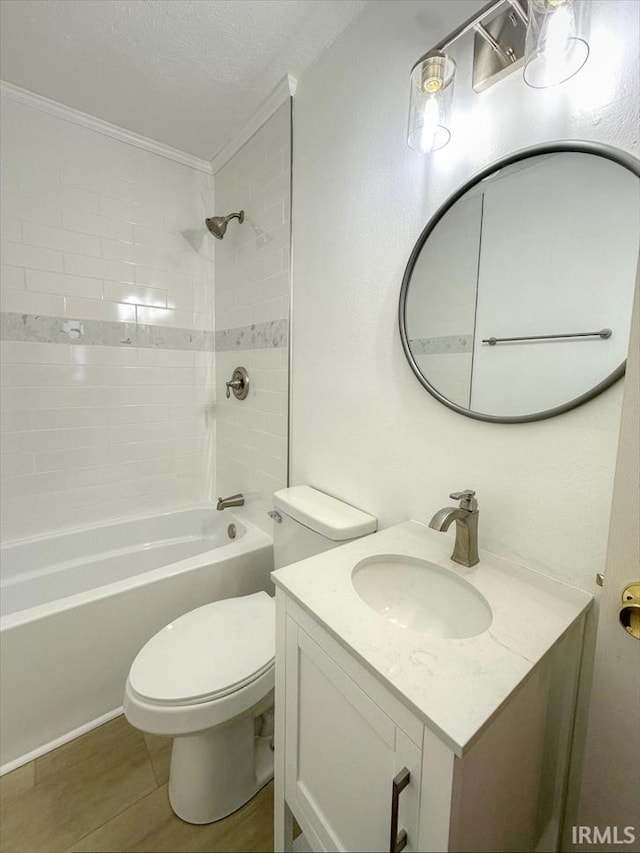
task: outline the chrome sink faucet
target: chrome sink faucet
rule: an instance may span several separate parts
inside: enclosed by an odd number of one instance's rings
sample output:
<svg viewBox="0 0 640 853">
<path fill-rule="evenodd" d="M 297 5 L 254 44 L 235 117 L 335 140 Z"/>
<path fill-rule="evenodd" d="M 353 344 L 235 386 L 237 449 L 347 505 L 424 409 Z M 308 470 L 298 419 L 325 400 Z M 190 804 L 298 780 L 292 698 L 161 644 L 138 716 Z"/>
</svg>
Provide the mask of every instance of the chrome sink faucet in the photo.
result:
<svg viewBox="0 0 640 853">
<path fill-rule="evenodd" d="M 219 497 L 217 502 L 216 509 L 219 511 L 221 511 L 228 507 L 243 506 L 245 502 L 242 494 L 238 494 L 225 498 Z"/>
<path fill-rule="evenodd" d="M 429 523 L 430 528 L 440 531 L 447 531 L 452 522 L 456 521 L 456 535 L 454 548 L 451 559 L 456 562 L 467 567 L 475 566 L 479 561 L 478 550 L 478 520 L 479 514 L 478 503 L 475 497 L 475 491 L 469 490 L 451 493 L 450 498 L 461 501 L 459 507 L 447 507 L 436 512 Z"/>
</svg>

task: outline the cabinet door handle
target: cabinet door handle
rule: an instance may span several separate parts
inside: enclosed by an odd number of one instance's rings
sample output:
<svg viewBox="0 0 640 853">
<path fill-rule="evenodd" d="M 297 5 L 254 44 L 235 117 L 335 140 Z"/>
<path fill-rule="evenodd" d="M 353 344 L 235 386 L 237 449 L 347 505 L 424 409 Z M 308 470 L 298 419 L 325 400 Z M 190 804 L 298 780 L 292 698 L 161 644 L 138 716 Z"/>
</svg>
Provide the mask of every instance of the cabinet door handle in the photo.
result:
<svg viewBox="0 0 640 853">
<path fill-rule="evenodd" d="M 400 794 L 409 783 L 410 779 L 410 772 L 405 766 L 396 776 L 393 780 L 392 787 L 392 802 L 391 817 L 390 840 L 390 853 L 400 853 L 405 847 L 407 843 L 407 835 L 406 830 L 402 829 L 398 834 L 399 802 Z"/>
</svg>

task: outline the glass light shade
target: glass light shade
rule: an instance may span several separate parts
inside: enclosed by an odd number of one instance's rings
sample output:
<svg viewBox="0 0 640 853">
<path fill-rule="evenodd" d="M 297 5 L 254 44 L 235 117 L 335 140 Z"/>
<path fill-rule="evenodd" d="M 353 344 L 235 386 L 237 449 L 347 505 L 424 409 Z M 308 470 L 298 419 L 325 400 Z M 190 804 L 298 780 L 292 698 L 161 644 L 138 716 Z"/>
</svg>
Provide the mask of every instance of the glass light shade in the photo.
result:
<svg viewBox="0 0 640 853">
<path fill-rule="evenodd" d="M 589 44 L 577 35 L 576 10 L 573 0 L 529 0 L 529 20 L 526 34 L 524 80 L 532 88 L 545 88 L 557 85 L 573 77 L 584 66 L 589 54 Z"/>
<path fill-rule="evenodd" d="M 407 140 L 409 147 L 419 152 L 426 153 L 442 148 L 450 140 L 450 111 L 453 93 L 453 87 L 456 68 L 455 62 L 445 54 L 434 51 L 421 59 L 412 70 L 410 78 L 410 103 Z"/>
</svg>

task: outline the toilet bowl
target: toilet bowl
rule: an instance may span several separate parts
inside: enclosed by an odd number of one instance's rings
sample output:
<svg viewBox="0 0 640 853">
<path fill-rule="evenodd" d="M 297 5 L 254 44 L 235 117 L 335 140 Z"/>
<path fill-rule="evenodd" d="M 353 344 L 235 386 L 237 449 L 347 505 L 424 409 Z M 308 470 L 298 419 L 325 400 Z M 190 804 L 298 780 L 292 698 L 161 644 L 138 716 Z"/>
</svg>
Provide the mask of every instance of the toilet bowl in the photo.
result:
<svg viewBox="0 0 640 853">
<path fill-rule="evenodd" d="M 264 591 L 253 595 L 214 602 L 187 613 L 165 627 L 147 642 L 133 662 L 125 688 L 124 711 L 129 723 L 143 731 L 173 737 L 169 790 L 169 799 L 174 812 L 185 821 L 196 824 L 209 823 L 222 818 L 239 808 L 256 794 L 273 777 L 273 754 L 272 750 L 275 624 L 274 601 Z"/>
<path fill-rule="evenodd" d="M 225 817 L 251 799 L 273 776 L 272 734 L 273 730 L 275 627 L 275 603 L 264 591 L 253 595 L 214 602 L 183 615 L 153 636 L 134 659 L 125 689 L 124 710 L 129 723 L 143 731 L 173 737 L 168 797 L 175 813 L 185 821 L 196 824 L 209 823 Z M 274 560 L 276 569 L 376 531 L 376 518 L 308 486 L 296 486 L 274 493 Z"/>
</svg>

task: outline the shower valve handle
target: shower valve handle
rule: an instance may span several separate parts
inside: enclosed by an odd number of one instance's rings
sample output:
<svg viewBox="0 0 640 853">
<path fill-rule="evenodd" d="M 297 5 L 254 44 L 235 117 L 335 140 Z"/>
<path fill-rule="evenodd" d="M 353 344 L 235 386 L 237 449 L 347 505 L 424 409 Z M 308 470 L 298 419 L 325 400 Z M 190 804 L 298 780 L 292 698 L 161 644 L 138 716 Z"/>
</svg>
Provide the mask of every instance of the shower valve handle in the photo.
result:
<svg viewBox="0 0 640 853">
<path fill-rule="evenodd" d="M 248 396 L 250 382 L 248 374 L 245 368 L 241 367 L 237 367 L 233 372 L 231 380 L 226 382 L 226 396 L 229 400 L 232 391 L 237 400 L 243 400 Z"/>
<path fill-rule="evenodd" d="M 236 378 L 236 380 L 226 381 L 226 398 L 229 399 L 231 395 L 231 389 L 241 389 L 245 383 L 241 380 Z"/>
</svg>

